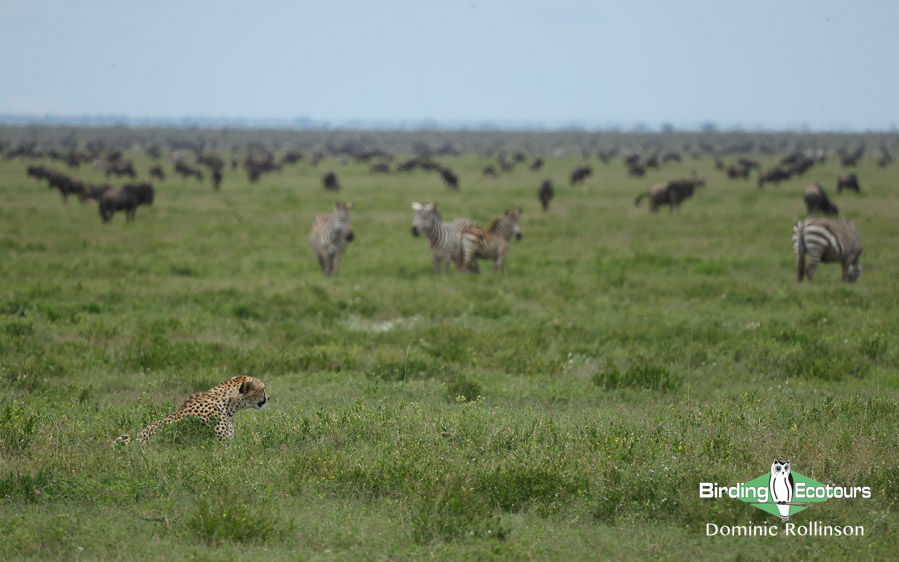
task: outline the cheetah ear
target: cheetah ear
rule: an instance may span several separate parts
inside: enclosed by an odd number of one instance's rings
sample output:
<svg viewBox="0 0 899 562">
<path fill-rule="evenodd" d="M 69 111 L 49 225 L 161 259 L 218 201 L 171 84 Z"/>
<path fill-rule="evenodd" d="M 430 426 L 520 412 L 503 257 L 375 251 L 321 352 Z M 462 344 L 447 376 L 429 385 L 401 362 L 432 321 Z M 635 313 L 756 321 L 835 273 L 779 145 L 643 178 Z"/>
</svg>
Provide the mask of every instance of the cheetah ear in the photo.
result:
<svg viewBox="0 0 899 562">
<path fill-rule="evenodd" d="M 246 381 L 241 384 L 239 390 L 239 394 L 245 394 L 253 390 L 256 386 L 255 381 Z"/>
</svg>

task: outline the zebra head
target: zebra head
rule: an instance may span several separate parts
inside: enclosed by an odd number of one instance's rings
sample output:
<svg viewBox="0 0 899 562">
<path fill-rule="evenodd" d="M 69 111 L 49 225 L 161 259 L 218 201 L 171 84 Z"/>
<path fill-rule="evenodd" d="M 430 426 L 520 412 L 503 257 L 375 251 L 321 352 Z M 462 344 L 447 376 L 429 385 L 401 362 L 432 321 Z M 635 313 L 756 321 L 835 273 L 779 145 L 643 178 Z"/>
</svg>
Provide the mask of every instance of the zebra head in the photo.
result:
<svg viewBox="0 0 899 562">
<path fill-rule="evenodd" d="M 520 223 L 520 218 L 523 211 L 520 207 L 519 209 L 513 211 L 507 210 L 505 211 L 505 215 L 510 222 L 512 236 L 514 236 L 516 240 L 521 240 L 522 234 Z"/>
<path fill-rule="evenodd" d="M 349 202 L 337 201 L 334 206 L 334 216 L 339 222 L 345 225 L 344 230 L 344 239 L 348 242 L 352 242 L 355 238 L 351 223 L 349 212 L 353 207 L 353 203 Z"/>
<path fill-rule="evenodd" d="M 353 208 L 353 204 L 350 202 L 337 201 L 334 206 L 334 210 L 335 214 L 343 218 L 348 220 L 349 216 L 349 211 Z"/>
<path fill-rule="evenodd" d="M 861 265 L 858 262 L 858 257 L 856 260 L 848 266 L 847 271 L 847 281 L 850 283 L 855 283 L 858 279 L 861 273 L 862 269 Z"/>
<path fill-rule="evenodd" d="M 441 222 L 441 216 L 436 207 L 436 203 L 423 203 L 412 202 L 412 209 L 416 211 L 413 220 L 411 232 L 413 236 L 418 237 L 423 232 L 431 231 L 435 226 Z"/>
</svg>

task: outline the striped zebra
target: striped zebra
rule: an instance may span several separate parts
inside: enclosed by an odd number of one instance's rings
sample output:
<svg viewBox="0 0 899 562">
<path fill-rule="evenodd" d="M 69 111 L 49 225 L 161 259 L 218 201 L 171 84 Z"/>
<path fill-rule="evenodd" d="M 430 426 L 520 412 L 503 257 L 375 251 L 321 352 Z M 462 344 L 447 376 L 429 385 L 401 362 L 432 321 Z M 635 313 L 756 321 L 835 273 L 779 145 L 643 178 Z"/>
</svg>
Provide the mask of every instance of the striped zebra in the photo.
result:
<svg viewBox="0 0 899 562">
<path fill-rule="evenodd" d="M 349 213 L 353 206 L 353 203 L 338 201 L 334 206 L 334 212 L 330 214 L 320 214 L 315 217 L 309 238 L 309 242 L 317 256 L 323 272 L 327 276 L 337 275 L 340 258 L 347 248 L 349 243 L 354 240 L 354 234 Z"/>
<path fill-rule="evenodd" d="M 436 203 L 423 203 L 412 202 L 412 208 L 415 212 L 412 225 L 412 235 L 417 237 L 424 233 L 427 237 L 436 275 L 440 275 L 443 264 L 443 270 L 448 274 L 451 261 L 455 260 L 461 249 L 460 238 L 462 228 L 476 224 L 471 219 L 461 218 L 448 222 L 443 222 L 442 217 L 436 207 Z"/>
<path fill-rule="evenodd" d="M 842 266 L 842 281 L 854 284 L 861 272 L 859 259 L 863 252 L 861 235 L 855 225 L 847 220 L 837 220 L 819 217 L 811 217 L 802 220 L 794 227 L 792 239 L 795 252 L 797 256 L 797 277 L 801 283 L 805 274 L 811 282 L 819 262 L 840 262 Z M 805 263 L 806 254 L 810 257 L 807 269 Z"/>
<path fill-rule="evenodd" d="M 477 263 L 477 259 L 492 259 L 494 263 L 494 271 L 502 272 L 504 267 L 504 261 L 509 242 L 513 236 L 519 241 L 522 236 L 520 222 L 520 218 L 523 211 L 519 208 L 515 211 L 506 211 L 504 216 L 495 219 L 491 225 L 486 231 L 476 226 L 468 226 L 463 229 L 461 235 L 461 252 L 457 255 L 456 263 L 459 270 L 467 269 L 476 270 L 472 265 Z"/>
</svg>

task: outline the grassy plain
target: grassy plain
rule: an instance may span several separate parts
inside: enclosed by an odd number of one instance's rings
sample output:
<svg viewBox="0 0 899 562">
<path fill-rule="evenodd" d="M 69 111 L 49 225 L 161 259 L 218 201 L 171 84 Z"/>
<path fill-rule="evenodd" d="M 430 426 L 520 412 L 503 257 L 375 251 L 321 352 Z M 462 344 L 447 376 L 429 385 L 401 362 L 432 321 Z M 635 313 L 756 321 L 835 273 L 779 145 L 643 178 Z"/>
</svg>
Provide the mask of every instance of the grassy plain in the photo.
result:
<svg viewBox="0 0 899 562">
<path fill-rule="evenodd" d="M 92 206 L 69 202 L 24 175 L 28 161 L 0 161 L 0 535 L 2 559 L 372 559 L 873 558 L 894 555 L 899 544 L 899 403 L 899 247 L 896 243 L 899 167 L 880 169 L 867 159 L 858 168 L 863 194 L 835 195 L 836 161 L 814 168 L 802 179 L 774 188 L 727 180 L 707 159 L 667 164 L 642 179 L 629 178 L 621 161 L 591 163 L 595 173 L 582 188 L 567 186 L 567 174 L 581 158 L 551 158 L 539 173 L 521 166 L 497 179 L 480 178 L 486 159 L 471 155 L 438 158 L 461 175 L 462 190 L 452 193 L 435 174 L 370 175 L 366 165 L 327 159 L 314 169 L 306 161 L 250 185 L 242 172 L 226 172 L 222 191 L 172 175 L 157 185 L 156 203 L 127 225 L 121 215 L 105 226 Z M 791 458 L 793 469 L 823 483 L 872 487 L 871 500 L 831 500 L 797 515 L 796 522 L 865 526 L 865 537 L 705 537 L 705 524 L 778 523 L 774 518 L 737 500 L 699 500 L 699 481 L 733 485 L 767 473 L 773 458 Z M 410 235 L 412 201 L 435 201 L 447 219 L 468 215 L 484 225 L 507 208 L 523 206 L 523 241 L 512 243 L 504 274 L 434 276 L 425 242 Z M 266 410 L 238 413 L 234 441 L 221 446 L 188 426 L 145 447 L 111 448 L 111 441 L 173 411 L 187 395 L 243 372 L 263 377 L 274 400 Z M 837 265 L 822 265 L 814 285 L 796 283 L 790 234 L 803 212 L 802 188 L 820 180 L 844 214 L 858 223 L 866 246 L 860 283 L 843 285 Z M 320 177 L 328 168 L 337 171 L 353 209 L 356 239 L 344 257 L 339 277 L 325 280 L 306 241 L 313 214 L 330 210 L 336 196 L 321 189 Z M 651 215 L 633 199 L 655 182 L 686 176 L 696 168 L 708 182 L 678 213 Z M 556 197 L 548 213 L 540 212 L 535 191 L 545 176 L 556 181 Z M 72 175 L 99 183 L 101 173 L 84 166 Z M 151 161 L 140 155 L 134 159 L 143 176 Z"/>
</svg>

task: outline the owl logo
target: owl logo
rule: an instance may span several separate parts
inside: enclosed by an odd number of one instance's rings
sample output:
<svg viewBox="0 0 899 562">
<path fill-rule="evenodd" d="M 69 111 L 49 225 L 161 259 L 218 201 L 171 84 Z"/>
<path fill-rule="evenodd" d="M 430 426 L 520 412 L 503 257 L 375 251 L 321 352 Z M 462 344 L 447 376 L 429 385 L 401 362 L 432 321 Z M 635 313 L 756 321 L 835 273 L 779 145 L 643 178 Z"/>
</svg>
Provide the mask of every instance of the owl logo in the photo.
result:
<svg viewBox="0 0 899 562">
<path fill-rule="evenodd" d="M 794 494 L 794 480 L 791 473 L 790 460 L 779 460 L 775 459 L 772 464 L 769 482 L 769 490 L 772 503 L 775 503 L 783 521 L 785 522 L 789 520 L 789 514 Z"/>
</svg>

